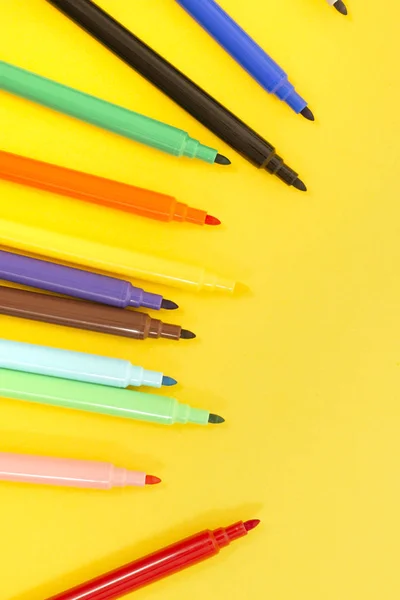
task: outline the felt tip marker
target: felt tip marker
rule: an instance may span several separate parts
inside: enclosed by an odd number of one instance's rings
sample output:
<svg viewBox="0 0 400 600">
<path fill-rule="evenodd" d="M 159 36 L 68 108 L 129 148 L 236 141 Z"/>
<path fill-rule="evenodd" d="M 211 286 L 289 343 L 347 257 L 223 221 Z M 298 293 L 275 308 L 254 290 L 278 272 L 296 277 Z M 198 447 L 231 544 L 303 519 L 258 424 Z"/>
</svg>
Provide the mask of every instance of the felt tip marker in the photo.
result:
<svg viewBox="0 0 400 600">
<path fill-rule="evenodd" d="M 119 468 L 109 463 L 103 462 L 78 460 L 21 454 L 4 453 L 0 451 L 0 481 L 36 484 L 68 487 L 89 489 L 108 490 L 116 487 L 120 487 L 153 485 L 161 482 L 160 478 L 141 472 L 128 470 L 124 468 Z"/>
<path fill-rule="evenodd" d="M 72 297 L 121 308 L 148 308 L 154 310 L 179 308 L 177 304 L 164 298 L 160 295 L 147 292 L 141 288 L 133 286 L 130 282 L 50 262 L 0 250 L 0 280 L 6 281 Z"/>
<path fill-rule="evenodd" d="M 155 388 L 174 385 L 178 382 L 169 376 L 165 376 L 160 372 L 149 370 L 136 366 L 125 360 L 85 353 L 8 340 L 0 339 L 0 368 L 37 374 L 114 387 L 125 388 L 131 386 L 138 387 L 145 386 Z"/>
<path fill-rule="evenodd" d="M 306 187 L 293 169 L 289 167 L 276 152 L 274 146 L 204 90 L 91 0 L 46 0 L 63 13 L 161 91 L 257 168 L 263 169 L 276 176 L 285 183 L 302 191 L 306 191 Z M 221 162 L 228 160 L 222 157 Z"/>
<path fill-rule="evenodd" d="M 9 370 L 0 369 L 0 397 L 35 403 L 49 406 L 66 408 L 164 425 L 183 424 L 194 424 L 203 425 L 224 423 L 223 418 L 206 410 L 191 407 L 179 402 L 175 398 L 123 389 L 114 388 L 96 384 L 80 382 Z"/>
<path fill-rule="evenodd" d="M 267 92 L 273 94 L 283 101 L 298 114 L 302 114 L 307 119 L 313 121 L 314 117 L 306 102 L 296 91 L 294 87 L 289 81 L 286 73 L 214 0 L 176 0 L 181 7 L 221 45 Z"/>
<path fill-rule="evenodd" d="M 47 599 L 48 600 L 114 600 L 141 588 L 217 555 L 220 551 L 231 543 L 245 536 L 261 523 L 257 518 L 245 522 L 241 521 L 227 527 L 202 531 L 155 552 L 70 589 Z"/>
<path fill-rule="evenodd" d="M 192 332 L 174 324 L 165 323 L 146 314 L 78 300 L 47 295 L 8 287 L 0 286 L 0 314 L 89 331 L 125 337 L 138 340 L 163 338 L 177 341 L 181 339 L 193 339 L 197 336 Z"/>
<path fill-rule="evenodd" d="M 127 184 L 24 157 L 6 152 L 0 150 L 0 178 L 5 180 L 95 204 L 165 222 L 175 221 L 192 223 L 200 225 L 219 225 L 220 221 L 205 211 L 193 208 L 177 200 L 171 196 L 132 186 Z"/>
<path fill-rule="evenodd" d="M 195 291 L 203 290 L 233 292 L 236 285 L 234 281 L 221 278 L 216 274 L 203 268 L 172 260 L 162 256 L 153 256 L 131 250 L 111 246 L 88 240 L 3 219 L 0 218 L 0 245 L 25 252 L 42 256 L 120 276 L 148 281 L 173 287 Z"/>
<path fill-rule="evenodd" d="M 341 0 L 327 0 L 328 4 L 335 7 L 337 11 L 346 16 L 348 13 L 347 8 L 343 1 Z"/>
<path fill-rule="evenodd" d="M 84 93 L 0 60 L 0 89 L 88 123 L 102 128 L 178 157 L 197 158 L 209 163 L 230 164 L 229 160 L 218 154 L 216 150 L 203 145 L 198 141 L 192 138 L 184 131 L 90 95 Z"/>
</svg>

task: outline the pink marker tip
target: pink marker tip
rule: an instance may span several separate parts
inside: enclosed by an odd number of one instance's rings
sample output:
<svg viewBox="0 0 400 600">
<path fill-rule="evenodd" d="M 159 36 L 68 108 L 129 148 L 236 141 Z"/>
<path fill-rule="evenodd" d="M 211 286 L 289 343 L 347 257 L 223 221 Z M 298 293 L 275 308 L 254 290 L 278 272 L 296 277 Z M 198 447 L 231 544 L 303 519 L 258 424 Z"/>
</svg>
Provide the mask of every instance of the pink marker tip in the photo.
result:
<svg viewBox="0 0 400 600">
<path fill-rule="evenodd" d="M 249 520 L 244 523 L 244 526 L 247 532 L 253 529 L 259 525 L 260 524 L 260 520 L 256 519 L 251 519 L 253 520 Z"/>
<path fill-rule="evenodd" d="M 155 476 L 150 475 L 146 475 L 146 477 L 145 481 L 146 485 L 154 485 L 160 483 L 161 483 L 161 479 Z"/>
<path fill-rule="evenodd" d="M 221 223 L 221 221 L 217 218 L 211 215 L 207 215 L 205 219 L 205 224 L 211 225 L 213 226 L 222 224 Z"/>
</svg>

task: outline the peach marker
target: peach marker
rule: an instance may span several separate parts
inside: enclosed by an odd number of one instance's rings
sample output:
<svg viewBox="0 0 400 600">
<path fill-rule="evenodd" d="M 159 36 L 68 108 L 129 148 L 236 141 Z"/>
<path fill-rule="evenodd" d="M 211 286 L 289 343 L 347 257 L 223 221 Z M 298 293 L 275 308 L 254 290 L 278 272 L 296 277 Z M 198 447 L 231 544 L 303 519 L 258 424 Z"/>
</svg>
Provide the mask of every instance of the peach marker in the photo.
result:
<svg viewBox="0 0 400 600">
<path fill-rule="evenodd" d="M 147 475 L 143 472 L 133 471 L 118 467 L 106 462 L 87 461 L 10 453 L 0 453 L 0 481 L 41 484 L 57 486 L 107 490 L 116 487 L 153 485 L 162 482 L 159 478 L 151 475 Z"/>
</svg>

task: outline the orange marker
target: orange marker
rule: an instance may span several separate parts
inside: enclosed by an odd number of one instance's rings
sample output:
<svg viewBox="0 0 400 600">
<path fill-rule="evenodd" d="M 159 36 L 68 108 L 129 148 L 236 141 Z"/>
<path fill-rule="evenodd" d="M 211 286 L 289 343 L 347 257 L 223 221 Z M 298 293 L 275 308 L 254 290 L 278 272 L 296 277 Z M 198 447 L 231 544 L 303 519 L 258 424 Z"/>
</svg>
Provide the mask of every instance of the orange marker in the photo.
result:
<svg viewBox="0 0 400 600">
<path fill-rule="evenodd" d="M 189 222 L 197 224 L 219 225 L 221 221 L 202 210 L 196 209 L 177 201 L 174 197 L 111 180 L 5 152 L 0 150 L 0 177 L 6 180 L 81 200 L 162 221 L 172 221 Z"/>
</svg>

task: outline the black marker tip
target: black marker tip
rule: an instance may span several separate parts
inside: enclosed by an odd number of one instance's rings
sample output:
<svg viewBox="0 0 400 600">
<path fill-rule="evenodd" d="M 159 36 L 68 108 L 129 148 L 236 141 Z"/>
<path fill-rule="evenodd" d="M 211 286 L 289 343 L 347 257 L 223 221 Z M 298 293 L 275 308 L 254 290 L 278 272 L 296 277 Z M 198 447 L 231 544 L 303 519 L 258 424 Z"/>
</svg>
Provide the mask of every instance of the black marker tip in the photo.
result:
<svg viewBox="0 0 400 600">
<path fill-rule="evenodd" d="M 174 378 L 166 376 L 163 376 L 162 381 L 162 385 L 165 386 L 173 386 L 177 384 L 177 380 L 174 379 Z"/>
<path fill-rule="evenodd" d="M 208 422 L 212 424 L 219 424 L 225 422 L 225 419 L 222 417 L 218 415 L 210 413 L 209 417 Z"/>
<path fill-rule="evenodd" d="M 196 338 L 196 334 L 188 330 L 184 329 L 181 330 L 180 338 L 183 339 L 192 339 Z"/>
<path fill-rule="evenodd" d="M 161 308 L 168 310 L 174 310 L 179 308 L 179 306 L 174 302 L 170 300 L 164 299 L 163 299 L 161 304 Z"/>
<path fill-rule="evenodd" d="M 311 121 L 315 121 L 315 119 L 314 115 L 310 109 L 306 106 L 301 112 L 300 114 L 307 119 Z"/>
<path fill-rule="evenodd" d="M 225 156 L 218 153 L 215 158 L 214 162 L 221 165 L 230 165 L 231 163 L 231 161 L 226 157 Z"/>
<path fill-rule="evenodd" d="M 307 191 L 307 188 L 303 182 L 298 177 L 293 183 L 292 185 L 297 189 L 301 191 Z"/>
<path fill-rule="evenodd" d="M 337 1 L 334 5 L 334 6 L 338 12 L 339 12 L 343 15 L 347 15 L 348 13 L 346 6 L 342 0 L 337 0 Z"/>
</svg>

